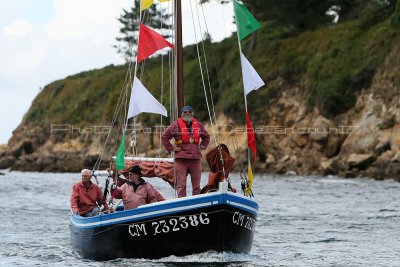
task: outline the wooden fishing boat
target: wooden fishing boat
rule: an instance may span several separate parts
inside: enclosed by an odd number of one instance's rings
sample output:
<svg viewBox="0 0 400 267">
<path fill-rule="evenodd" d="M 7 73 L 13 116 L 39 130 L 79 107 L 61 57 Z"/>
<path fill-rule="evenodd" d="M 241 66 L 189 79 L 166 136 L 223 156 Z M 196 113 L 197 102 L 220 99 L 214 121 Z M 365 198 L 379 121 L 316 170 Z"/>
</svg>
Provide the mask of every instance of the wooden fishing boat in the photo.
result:
<svg viewBox="0 0 400 267">
<path fill-rule="evenodd" d="M 228 251 L 236 253 L 249 253 L 252 246 L 254 231 L 256 225 L 258 205 L 255 201 L 241 195 L 227 191 L 227 184 L 220 186 L 219 191 L 200 195 L 168 200 L 141 206 L 135 209 L 117 211 L 113 213 L 91 217 L 71 216 L 71 239 L 74 249 L 84 258 L 96 260 L 106 260 L 118 258 L 160 258 L 172 255 L 180 256 L 193 254 L 211 250 L 219 252 Z"/>
<path fill-rule="evenodd" d="M 218 144 L 214 151 L 218 151 L 213 155 L 221 158 L 217 158 L 218 166 L 210 166 L 212 172 L 218 176 L 220 181 L 214 190 L 208 190 L 203 194 L 172 199 L 145 205 L 129 210 L 124 210 L 123 206 L 116 204 L 114 213 L 102 214 L 92 217 L 84 217 L 72 214 L 70 228 L 72 246 L 83 258 L 95 260 L 108 260 L 118 258 L 144 258 L 155 259 L 173 255 L 180 256 L 193 254 L 207 251 L 243 253 L 249 253 L 251 249 L 257 220 L 258 204 L 253 197 L 251 190 L 252 177 L 249 152 L 249 181 L 246 176 L 242 183 L 242 195 L 231 191 L 228 175 L 233 166 L 234 158 L 229 163 L 229 151 L 223 150 L 224 145 Z M 125 166 L 140 165 L 144 171 L 144 177 L 152 177 L 157 176 L 173 184 L 174 175 L 173 164 L 173 158 L 141 158 L 134 156 L 124 158 Z M 182 70 L 182 53 L 181 28 L 177 27 L 175 39 L 176 84 L 177 108 L 183 107 L 183 89 L 179 80 L 183 79 Z M 93 177 L 105 176 L 108 182 L 118 177 L 115 172 L 105 171 L 93 171 Z M 180 25 L 180 0 L 175 0 L 176 24 Z M 111 186 L 107 181 L 105 194 Z M 228 155 L 222 159 L 223 152 Z"/>
</svg>

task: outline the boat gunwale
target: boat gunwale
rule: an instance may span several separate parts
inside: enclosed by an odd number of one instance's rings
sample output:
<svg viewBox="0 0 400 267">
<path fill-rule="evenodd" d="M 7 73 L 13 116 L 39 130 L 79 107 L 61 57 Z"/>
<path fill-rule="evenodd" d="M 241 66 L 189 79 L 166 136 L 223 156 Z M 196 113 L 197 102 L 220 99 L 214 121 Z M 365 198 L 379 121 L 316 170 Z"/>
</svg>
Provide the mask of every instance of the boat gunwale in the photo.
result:
<svg viewBox="0 0 400 267">
<path fill-rule="evenodd" d="M 170 215 L 179 212 L 220 205 L 229 205 L 245 211 L 257 216 L 258 208 L 258 204 L 253 200 L 235 193 L 227 192 L 225 193 L 217 192 L 207 194 L 167 200 L 140 206 L 137 208 L 129 210 L 118 211 L 113 213 L 100 215 L 91 217 L 84 217 L 76 215 L 71 215 L 71 224 L 78 228 L 91 228 L 109 226 L 123 223 L 139 221 L 145 219 L 149 219 L 162 216 Z M 186 204 L 188 205 L 182 205 L 182 202 Z"/>
</svg>

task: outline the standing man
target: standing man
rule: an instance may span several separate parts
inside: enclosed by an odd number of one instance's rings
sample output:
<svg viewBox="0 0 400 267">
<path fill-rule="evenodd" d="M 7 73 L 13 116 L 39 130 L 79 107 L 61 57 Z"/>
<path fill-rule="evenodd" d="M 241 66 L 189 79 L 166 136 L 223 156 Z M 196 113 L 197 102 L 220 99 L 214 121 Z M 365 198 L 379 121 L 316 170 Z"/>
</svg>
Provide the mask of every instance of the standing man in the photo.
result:
<svg viewBox="0 0 400 267">
<path fill-rule="evenodd" d="M 175 168 L 177 179 L 177 185 L 178 197 L 186 197 L 186 186 L 187 174 L 191 174 L 192 190 L 192 195 L 196 195 L 200 193 L 200 184 L 202 168 L 200 160 L 202 156 L 200 151 L 206 149 L 210 140 L 210 136 L 202 124 L 194 118 L 193 108 L 190 106 L 184 106 L 180 112 L 181 116 L 176 123 L 174 122 L 166 129 L 162 135 L 162 143 L 169 152 L 175 151 Z M 170 143 L 170 139 L 175 138 L 175 147 Z"/>
<path fill-rule="evenodd" d="M 75 183 L 72 189 L 71 198 L 71 209 L 74 214 L 78 214 L 84 217 L 89 217 L 98 215 L 100 211 L 100 208 L 103 204 L 103 194 L 100 189 L 97 185 L 91 182 L 91 171 L 87 169 L 83 169 L 81 172 L 82 177 L 82 181 Z M 107 203 L 104 202 L 104 210 L 106 211 L 109 209 Z"/>
</svg>

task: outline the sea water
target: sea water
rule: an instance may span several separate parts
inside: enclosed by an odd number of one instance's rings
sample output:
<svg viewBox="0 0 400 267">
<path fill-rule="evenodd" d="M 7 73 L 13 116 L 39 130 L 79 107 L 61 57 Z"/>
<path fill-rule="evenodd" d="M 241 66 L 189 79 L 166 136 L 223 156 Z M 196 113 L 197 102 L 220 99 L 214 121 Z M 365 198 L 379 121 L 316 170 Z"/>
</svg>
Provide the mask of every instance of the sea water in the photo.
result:
<svg viewBox="0 0 400 267">
<path fill-rule="evenodd" d="M 0 266 L 400 266 L 400 183 L 392 181 L 378 181 L 371 179 L 345 179 L 334 177 L 279 176 L 255 175 L 253 190 L 260 207 L 254 237 L 253 247 L 250 254 L 241 254 L 209 252 L 182 257 L 172 256 L 157 260 L 137 259 L 118 259 L 105 262 L 98 262 L 82 259 L 71 247 L 69 229 L 70 218 L 69 199 L 73 183 L 80 180 L 80 173 L 52 173 L 14 172 L 4 171 L 0 178 L 1 221 L 0 226 Z M 168 198 L 174 197 L 174 193 L 167 183 L 159 179 L 150 179 L 150 182 Z M 239 188 L 239 176 L 232 174 L 231 178 L 234 186 Z M 202 184 L 206 183 L 206 174 L 203 175 Z M 100 183 L 104 185 L 104 180 L 100 179 Z M 188 235 L 188 243 L 192 241 Z"/>
</svg>

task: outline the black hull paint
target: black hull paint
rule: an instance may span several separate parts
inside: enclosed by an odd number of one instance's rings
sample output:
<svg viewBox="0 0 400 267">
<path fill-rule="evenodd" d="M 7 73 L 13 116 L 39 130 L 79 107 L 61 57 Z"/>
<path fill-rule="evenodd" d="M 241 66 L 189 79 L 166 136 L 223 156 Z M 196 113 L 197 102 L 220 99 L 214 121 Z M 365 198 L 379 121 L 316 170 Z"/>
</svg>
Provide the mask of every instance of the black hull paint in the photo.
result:
<svg viewBox="0 0 400 267">
<path fill-rule="evenodd" d="M 72 247 L 84 258 L 95 260 L 108 260 L 118 258 L 141 258 L 156 259 L 172 255 L 181 256 L 209 251 L 243 253 L 249 253 L 251 249 L 256 219 L 256 214 L 244 210 L 228 204 L 219 204 L 185 211 L 138 220 L 105 226 L 86 228 L 80 228 L 72 223 L 70 227 Z"/>
</svg>

